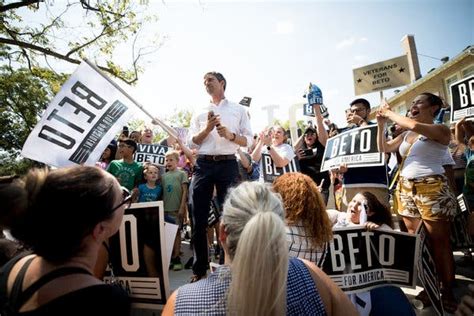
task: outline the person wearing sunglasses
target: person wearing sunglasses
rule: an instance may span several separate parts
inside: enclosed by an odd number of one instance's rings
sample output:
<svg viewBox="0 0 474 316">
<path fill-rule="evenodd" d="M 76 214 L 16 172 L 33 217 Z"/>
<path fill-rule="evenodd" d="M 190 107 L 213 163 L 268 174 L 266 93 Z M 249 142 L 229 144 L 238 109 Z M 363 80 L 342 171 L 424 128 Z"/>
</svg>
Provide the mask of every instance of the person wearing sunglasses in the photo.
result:
<svg viewBox="0 0 474 316">
<path fill-rule="evenodd" d="M 131 197 L 123 191 L 116 179 L 105 171 L 95 167 L 76 166 L 49 171 L 44 169 L 33 169 L 25 176 L 16 180 L 9 184 L 0 186 L 0 202 L 3 214 L 0 219 L 7 219 L 1 225 L 7 227 L 13 236 L 30 248 L 32 252 L 15 257 L 3 266 L 0 271 L 0 314 L 33 315 L 130 315 L 130 301 L 125 291 L 118 287 L 105 284 L 94 276 L 93 272 L 102 243 L 118 231 L 125 209 L 131 201 Z"/>
</svg>

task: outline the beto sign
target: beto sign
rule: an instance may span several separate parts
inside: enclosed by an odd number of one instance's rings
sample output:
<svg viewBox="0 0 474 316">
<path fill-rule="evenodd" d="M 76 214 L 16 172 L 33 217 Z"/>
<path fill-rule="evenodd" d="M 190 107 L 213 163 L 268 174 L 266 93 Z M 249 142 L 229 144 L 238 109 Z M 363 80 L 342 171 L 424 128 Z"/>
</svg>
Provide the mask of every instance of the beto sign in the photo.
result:
<svg viewBox="0 0 474 316">
<path fill-rule="evenodd" d="M 321 171 L 327 171 L 331 169 L 338 168 L 340 164 L 344 163 L 349 167 L 357 167 L 380 166 L 384 165 L 384 155 L 378 151 L 377 142 L 377 125 L 371 125 L 349 130 L 345 132 L 328 139 L 323 158 L 321 169 Z"/>
<path fill-rule="evenodd" d="M 451 96 L 451 121 L 454 122 L 459 120 L 465 117 L 470 118 L 474 117 L 474 75 L 462 79 L 454 83 L 450 86 Z"/>
</svg>

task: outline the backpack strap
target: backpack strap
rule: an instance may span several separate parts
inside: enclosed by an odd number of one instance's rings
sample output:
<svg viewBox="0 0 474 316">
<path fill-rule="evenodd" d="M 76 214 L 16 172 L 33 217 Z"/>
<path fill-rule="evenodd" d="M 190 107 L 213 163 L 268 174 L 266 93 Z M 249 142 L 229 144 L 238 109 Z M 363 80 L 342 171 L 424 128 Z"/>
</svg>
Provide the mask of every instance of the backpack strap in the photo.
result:
<svg viewBox="0 0 474 316">
<path fill-rule="evenodd" d="M 29 287 L 19 294 L 14 303 L 13 307 L 17 310 L 26 302 L 31 298 L 31 296 L 43 286 L 53 280 L 63 276 L 75 274 L 82 274 L 93 275 L 89 271 L 83 268 L 77 267 L 62 267 L 64 268 L 59 268 L 50 272 L 43 276 L 32 284 Z"/>
<path fill-rule="evenodd" d="M 13 285 L 10 296 L 10 305 L 11 307 L 15 308 L 18 298 L 21 294 L 21 290 L 25 275 L 28 268 L 32 262 L 35 257 L 32 257 L 27 260 L 18 273 Z"/>
</svg>

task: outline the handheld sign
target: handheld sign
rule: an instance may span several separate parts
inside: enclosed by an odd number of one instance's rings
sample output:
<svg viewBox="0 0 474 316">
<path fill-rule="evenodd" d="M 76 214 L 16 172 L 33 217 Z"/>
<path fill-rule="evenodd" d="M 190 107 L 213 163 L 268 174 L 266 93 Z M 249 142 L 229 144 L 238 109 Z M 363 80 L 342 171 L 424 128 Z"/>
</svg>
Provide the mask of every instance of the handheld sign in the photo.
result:
<svg viewBox="0 0 474 316">
<path fill-rule="evenodd" d="M 474 118 L 474 75 L 468 77 L 454 83 L 450 86 L 451 96 L 451 122 L 457 121 L 465 117 L 468 118 Z"/>
<path fill-rule="evenodd" d="M 425 227 L 423 221 L 417 230 L 417 234 L 420 238 L 420 255 L 418 259 L 418 276 L 431 302 L 434 309 L 439 316 L 444 315 L 443 305 L 441 299 L 440 284 L 437 273 L 435 263 L 430 251 L 430 241 Z"/>
<path fill-rule="evenodd" d="M 264 182 L 273 183 L 274 179 L 285 173 L 290 172 L 300 172 L 300 167 L 297 159 L 295 158 L 290 161 L 288 165 L 282 168 L 276 167 L 270 155 L 268 154 L 262 154 L 262 159 L 261 157 L 262 162 L 263 176 Z"/>
<path fill-rule="evenodd" d="M 172 148 L 164 146 L 152 144 L 137 144 L 137 150 L 134 155 L 134 161 L 141 163 L 145 162 L 149 162 L 155 164 L 159 166 L 165 166 L 165 155 L 168 151 L 172 149 Z"/>
<path fill-rule="evenodd" d="M 165 259 L 166 255 L 165 234 L 163 210 L 163 201 L 156 202 L 134 203 L 126 210 L 119 231 L 109 239 L 109 259 L 112 269 L 107 270 L 104 279 L 106 283 L 118 284 L 128 292 L 134 307 L 156 309 L 165 304 L 169 294 L 168 265 Z"/>
<path fill-rule="evenodd" d="M 322 269 L 346 294 L 364 292 L 373 288 L 385 286 L 388 284 L 414 288 L 416 284 L 416 265 L 419 248 L 419 239 L 417 235 L 388 230 L 379 230 L 368 231 L 365 227 L 360 226 L 341 229 L 337 228 L 333 230 L 334 238 L 329 245 L 322 265 Z"/>
<path fill-rule="evenodd" d="M 454 250 L 461 250 L 465 249 L 474 248 L 474 242 L 469 231 L 468 225 L 469 209 L 468 202 L 462 193 L 457 197 L 458 205 L 458 211 L 451 223 L 451 243 Z"/>
<path fill-rule="evenodd" d="M 63 167 L 77 164 L 94 165 L 99 159 L 102 152 L 119 131 L 128 121 L 131 115 L 132 101 L 101 74 L 87 63 L 83 61 L 50 103 L 39 122 L 28 137 L 21 152 L 22 156 L 56 167 Z"/>
<path fill-rule="evenodd" d="M 241 105 L 249 107 L 252 99 L 251 97 L 243 97 L 243 99 L 238 103 Z"/>
<path fill-rule="evenodd" d="M 409 84 L 411 82 L 407 56 L 403 55 L 395 58 L 376 63 L 359 68 L 353 69 L 353 75 L 355 95 L 359 95 L 383 90 L 390 89 Z"/>
<path fill-rule="evenodd" d="M 377 125 L 371 125 L 348 130 L 327 140 L 327 142 L 321 166 L 321 172 L 336 168 L 343 163 L 352 168 L 357 167 L 382 166 L 385 164 L 384 158 L 384 154 L 378 151 L 377 142 Z"/>
</svg>

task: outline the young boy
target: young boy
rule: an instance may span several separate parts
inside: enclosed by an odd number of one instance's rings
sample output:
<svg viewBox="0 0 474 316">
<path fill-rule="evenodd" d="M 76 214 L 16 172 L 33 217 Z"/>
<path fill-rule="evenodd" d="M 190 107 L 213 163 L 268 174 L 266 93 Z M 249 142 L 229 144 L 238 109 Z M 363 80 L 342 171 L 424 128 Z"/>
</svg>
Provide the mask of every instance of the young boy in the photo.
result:
<svg viewBox="0 0 474 316">
<path fill-rule="evenodd" d="M 137 144 L 133 140 L 129 139 L 119 140 L 118 151 L 123 159 L 118 160 L 114 160 L 108 165 L 107 171 L 111 174 L 116 177 L 120 184 L 126 188 L 130 191 L 138 184 L 141 179 L 142 175 L 142 166 L 138 163 L 133 160 L 133 155 L 137 148 Z"/>
<path fill-rule="evenodd" d="M 156 201 L 161 199 L 162 193 L 162 185 L 156 182 L 160 179 L 159 171 L 159 167 L 153 164 L 146 164 L 144 171 L 144 177 L 147 183 L 140 184 L 138 187 L 138 202 L 145 202 Z"/>
<path fill-rule="evenodd" d="M 181 226 L 186 215 L 186 208 L 188 184 L 188 178 L 185 172 L 177 169 L 179 158 L 179 152 L 173 150 L 167 152 L 165 156 L 165 166 L 167 170 L 165 174 L 162 176 L 163 194 L 165 217 L 165 221 L 174 224 Z M 181 233 L 180 235 L 179 229 L 175 239 L 171 262 L 174 271 L 182 270 L 183 267 L 180 258 Z"/>
</svg>

